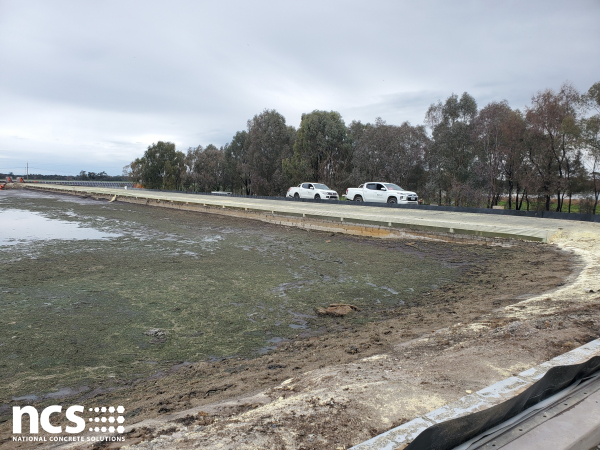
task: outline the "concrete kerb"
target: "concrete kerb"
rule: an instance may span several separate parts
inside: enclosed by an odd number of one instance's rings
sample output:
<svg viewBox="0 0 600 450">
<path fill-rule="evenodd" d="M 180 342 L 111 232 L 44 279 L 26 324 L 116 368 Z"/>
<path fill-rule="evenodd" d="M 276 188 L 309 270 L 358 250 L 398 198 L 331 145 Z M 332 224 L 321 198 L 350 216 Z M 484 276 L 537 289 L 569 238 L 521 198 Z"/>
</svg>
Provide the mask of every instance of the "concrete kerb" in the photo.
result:
<svg viewBox="0 0 600 450">
<path fill-rule="evenodd" d="M 344 208 L 335 205 L 285 202 L 216 196 L 191 196 L 182 194 L 147 191 L 137 191 L 79 186 L 60 186 L 37 184 L 24 186 L 25 188 L 111 199 L 115 195 L 117 201 L 137 203 L 145 203 L 152 206 L 173 207 L 180 209 L 201 210 L 221 213 L 240 212 L 239 216 L 273 222 L 277 215 L 277 221 L 287 217 L 305 219 L 300 222 L 292 222 L 292 226 L 353 234 L 394 237 L 397 232 L 419 236 L 424 234 L 443 240 L 484 243 L 499 239 L 513 239 L 547 243 L 558 230 L 551 230 L 541 227 L 524 228 L 476 223 L 459 223 L 460 227 L 450 226 L 438 217 L 430 219 L 394 215 L 394 210 L 366 210 L 352 213 Z M 355 228 L 356 224 L 364 227 L 360 232 Z"/>
<path fill-rule="evenodd" d="M 415 439 L 419 434 L 430 426 L 486 409 L 503 402 L 519 394 L 541 378 L 550 368 L 559 366 L 579 364 L 584 362 L 595 356 L 600 356 L 600 339 L 597 339 L 530 369 L 524 371 L 515 376 L 505 379 L 458 400 L 410 421 L 353 447 L 349 450 L 398 450 L 403 448 Z"/>
</svg>

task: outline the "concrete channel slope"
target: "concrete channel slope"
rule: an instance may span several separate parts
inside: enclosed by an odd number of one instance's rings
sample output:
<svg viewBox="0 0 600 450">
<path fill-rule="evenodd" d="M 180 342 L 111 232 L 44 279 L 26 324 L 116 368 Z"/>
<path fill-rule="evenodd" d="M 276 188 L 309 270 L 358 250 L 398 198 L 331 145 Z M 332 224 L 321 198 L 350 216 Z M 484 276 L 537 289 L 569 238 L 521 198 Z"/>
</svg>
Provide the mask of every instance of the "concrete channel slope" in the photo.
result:
<svg viewBox="0 0 600 450">
<path fill-rule="evenodd" d="M 516 431 L 510 436 L 501 436 L 497 439 L 491 439 L 482 445 L 477 443 L 485 434 L 459 446 L 454 450 L 464 450 L 505 448 L 513 450 L 524 449 L 587 450 L 600 442 L 600 414 L 595 413 L 600 411 L 600 383 L 596 383 L 574 402 L 573 395 L 561 397 L 557 395 L 558 400 L 548 399 L 547 403 L 551 406 L 555 404 L 569 406 L 552 415 L 544 408 L 543 418 L 532 419 L 530 414 L 521 422 L 513 423 L 509 420 L 497 427 L 500 431 Z M 600 340 L 594 340 L 582 346 L 548 361 L 471 394 L 408 422 L 351 448 L 350 450 L 393 450 L 403 448 L 428 427 L 490 408 L 514 397 L 539 380 L 553 367 L 574 365 L 583 363 L 594 357 L 600 356 Z M 530 410 L 540 409 L 541 403 Z"/>
<path fill-rule="evenodd" d="M 481 214 L 428 210 L 335 204 L 323 202 L 299 202 L 238 197 L 161 192 L 138 189 L 127 189 L 37 184 L 28 184 L 27 188 L 81 195 L 88 195 L 135 203 L 141 203 L 185 209 L 211 209 L 218 208 L 250 217 L 257 214 L 265 216 L 295 218 L 296 223 L 290 222 L 285 224 L 300 226 L 302 221 L 324 221 L 337 224 L 336 228 L 360 225 L 385 229 L 408 230 L 412 232 L 485 238 L 505 238 L 544 242 L 548 242 L 565 227 L 572 227 L 579 222 L 540 218 Z"/>
</svg>

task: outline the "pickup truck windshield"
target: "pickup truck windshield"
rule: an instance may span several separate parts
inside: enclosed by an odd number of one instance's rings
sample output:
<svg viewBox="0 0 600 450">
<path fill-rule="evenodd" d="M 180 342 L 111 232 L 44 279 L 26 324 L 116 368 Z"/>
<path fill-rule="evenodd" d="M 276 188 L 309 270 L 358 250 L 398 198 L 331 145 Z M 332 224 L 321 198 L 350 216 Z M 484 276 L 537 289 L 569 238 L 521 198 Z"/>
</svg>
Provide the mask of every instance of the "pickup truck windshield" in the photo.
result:
<svg viewBox="0 0 600 450">
<path fill-rule="evenodd" d="M 385 183 L 387 184 L 383 184 L 390 190 L 396 190 L 403 191 L 404 189 L 395 184 L 391 184 Z"/>
<path fill-rule="evenodd" d="M 329 189 L 326 185 L 322 184 L 316 184 L 316 183 L 312 185 L 316 188 L 314 189 L 329 190 Z"/>
</svg>

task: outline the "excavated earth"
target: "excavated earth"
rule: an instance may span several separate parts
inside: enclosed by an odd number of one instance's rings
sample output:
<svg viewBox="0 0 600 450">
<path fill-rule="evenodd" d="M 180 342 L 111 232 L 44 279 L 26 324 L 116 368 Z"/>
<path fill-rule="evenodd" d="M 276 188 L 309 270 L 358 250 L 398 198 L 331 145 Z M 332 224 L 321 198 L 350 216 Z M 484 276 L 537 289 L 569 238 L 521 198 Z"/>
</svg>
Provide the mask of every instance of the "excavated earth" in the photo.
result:
<svg viewBox="0 0 600 450">
<path fill-rule="evenodd" d="M 441 261 L 457 270 L 442 285 L 417 291 L 407 304 L 354 309 L 344 316 L 319 316 L 311 327 L 283 339 L 264 355 L 247 353 L 195 361 L 174 361 L 143 377 L 124 376 L 107 383 L 101 380 L 84 391 L 61 399 L 61 404 L 125 405 L 125 441 L 64 444 L 41 444 L 12 442 L 11 420 L 6 413 L 1 424 L 0 448 L 34 448 L 38 447 L 168 449 L 346 449 L 380 433 L 459 398 L 579 346 L 600 336 L 600 226 L 573 222 L 550 245 L 507 241 L 500 246 L 462 245 L 417 238 L 388 240 L 353 237 L 280 228 L 282 233 L 303 233 L 323 243 L 374 249 L 382 255 L 407 254 L 416 261 L 428 258 Z M 262 233 L 277 233 L 276 225 L 239 220 Z M 177 220 L 194 220 L 202 214 L 177 212 Z M 324 308 L 330 303 L 353 303 L 353 299 L 334 298 L 318 304 Z M 47 399 L 30 401 L 35 407 L 57 402 Z M 104 272 L 106 281 L 118 275 L 108 272 Z M 153 338 L 160 340 L 160 330 Z"/>
</svg>

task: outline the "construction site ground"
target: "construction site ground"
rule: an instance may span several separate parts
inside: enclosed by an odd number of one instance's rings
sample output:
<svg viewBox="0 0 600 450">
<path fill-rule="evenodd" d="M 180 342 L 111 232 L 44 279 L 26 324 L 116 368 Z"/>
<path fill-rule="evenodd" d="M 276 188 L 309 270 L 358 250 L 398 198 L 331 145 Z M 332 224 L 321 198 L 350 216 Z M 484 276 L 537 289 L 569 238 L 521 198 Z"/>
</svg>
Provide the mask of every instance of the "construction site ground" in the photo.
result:
<svg viewBox="0 0 600 450">
<path fill-rule="evenodd" d="M 378 312 L 377 320 L 353 324 L 344 322 L 350 317 L 332 317 L 328 332 L 306 333 L 280 342 L 278 346 L 262 356 L 224 358 L 215 360 L 182 362 L 145 378 L 124 380 L 104 390 L 100 386 L 79 396 L 61 399 L 64 404 L 125 405 L 125 441 L 63 444 L 40 443 L 44 446 L 158 449 L 346 449 L 389 429 L 570 350 L 600 336 L 600 224 L 536 219 L 535 227 L 555 230 L 547 244 L 510 240 L 460 244 L 451 244 L 490 252 L 446 285 L 420 294 L 420 300 L 409 308 L 391 308 Z M 435 256 L 446 243 L 434 236 L 406 235 L 389 239 L 361 238 L 312 230 L 323 241 L 363 239 L 382 252 L 408 252 L 416 258 Z M 1 448 L 32 448 L 36 445 L 11 441 L 10 419 L 2 424 Z M 258 228 L 276 226 L 255 221 Z M 183 215 L 203 214 L 195 212 L 178 212 Z"/>
</svg>

